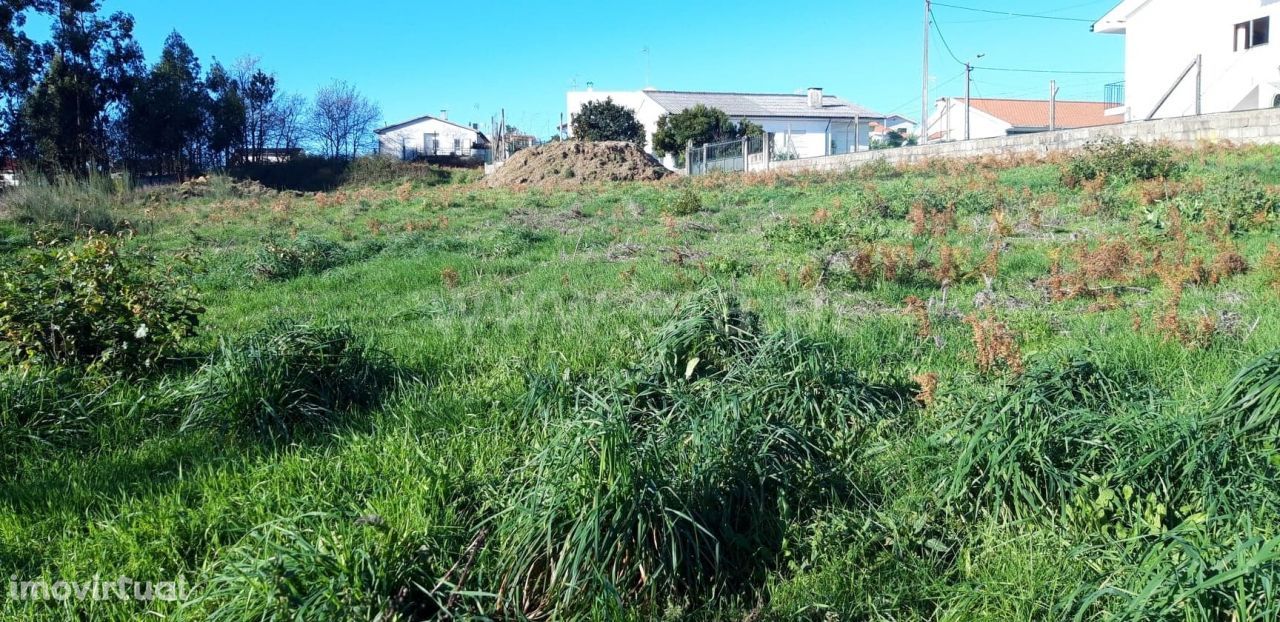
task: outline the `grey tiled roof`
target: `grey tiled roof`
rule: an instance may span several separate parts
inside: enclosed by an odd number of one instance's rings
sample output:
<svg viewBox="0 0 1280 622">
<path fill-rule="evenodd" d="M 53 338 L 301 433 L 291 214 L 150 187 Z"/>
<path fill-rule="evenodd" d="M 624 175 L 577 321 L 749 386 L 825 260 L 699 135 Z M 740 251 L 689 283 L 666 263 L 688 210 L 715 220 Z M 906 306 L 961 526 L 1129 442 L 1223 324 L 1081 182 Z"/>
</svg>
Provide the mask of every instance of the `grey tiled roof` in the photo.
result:
<svg viewBox="0 0 1280 622">
<path fill-rule="evenodd" d="M 647 91 L 644 93 L 669 112 L 677 113 L 699 104 L 720 109 L 731 117 L 780 117 L 803 118 L 877 118 L 884 117 L 880 113 L 830 95 L 823 96 L 823 108 L 810 108 L 807 95 L 695 92 L 669 91 Z"/>
</svg>

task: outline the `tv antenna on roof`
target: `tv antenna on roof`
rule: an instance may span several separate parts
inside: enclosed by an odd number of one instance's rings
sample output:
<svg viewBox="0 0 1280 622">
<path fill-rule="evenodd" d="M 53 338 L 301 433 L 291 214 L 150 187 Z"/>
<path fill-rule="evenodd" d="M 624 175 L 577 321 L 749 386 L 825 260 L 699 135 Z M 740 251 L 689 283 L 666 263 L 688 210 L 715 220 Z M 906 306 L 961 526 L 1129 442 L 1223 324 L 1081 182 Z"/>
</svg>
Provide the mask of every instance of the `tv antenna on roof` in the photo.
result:
<svg viewBox="0 0 1280 622">
<path fill-rule="evenodd" d="M 645 58 L 645 85 L 644 90 L 652 90 L 651 71 L 651 52 L 649 46 L 645 45 L 642 49 L 642 53 Z"/>
</svg>

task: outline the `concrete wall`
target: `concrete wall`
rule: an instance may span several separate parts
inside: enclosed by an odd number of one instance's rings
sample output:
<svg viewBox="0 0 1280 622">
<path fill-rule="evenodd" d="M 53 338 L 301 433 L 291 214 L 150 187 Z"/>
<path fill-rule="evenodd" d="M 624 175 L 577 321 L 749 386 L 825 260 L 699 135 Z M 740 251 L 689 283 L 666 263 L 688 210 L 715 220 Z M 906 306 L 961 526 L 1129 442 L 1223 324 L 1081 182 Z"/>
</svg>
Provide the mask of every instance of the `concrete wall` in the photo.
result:
<svg viewBox="0 0 1280 622">
<path fill-rule="evenodd" d="M 1125 26 L 1125 80 L 1128 120 L 1144 120 L 1183 71 L 1199 55 L 1203 55 L 1203 112 L 1210 113 L 1270 107 L 1280 81 L 1280 2 L 1269 0 L 1161 0 L 1144 4 L 1130 15 Z M 1178 87 L 1156 115 L 1163 118 L 1195 114 L 1195 77 L 1193 72 Z M 1269 16 L 1271 20 L 1271 43 L 1247 49 L 1236 42 L 1235 24 Z"/>
<path fill-rule="evenodd" d="M 805 170 L 845 170 L 876 161 L 895 163 L 914 163 L 937 159 L 1023 154 L 1042 155 L 1057 151 L 1078 149 L 1093 141 L 1108 137 L 1149 142 L 1164 141 L 1184 145 L 1194 145 L 1203 141 L 1249 144 L 1280 144 L 1280 108 L 1235 112 L 1077 129 L 1009 137 L 936 144 L 816 158 L 773 162 L 769 166 L 770 170 L 800 171 Z"/>
</svg>

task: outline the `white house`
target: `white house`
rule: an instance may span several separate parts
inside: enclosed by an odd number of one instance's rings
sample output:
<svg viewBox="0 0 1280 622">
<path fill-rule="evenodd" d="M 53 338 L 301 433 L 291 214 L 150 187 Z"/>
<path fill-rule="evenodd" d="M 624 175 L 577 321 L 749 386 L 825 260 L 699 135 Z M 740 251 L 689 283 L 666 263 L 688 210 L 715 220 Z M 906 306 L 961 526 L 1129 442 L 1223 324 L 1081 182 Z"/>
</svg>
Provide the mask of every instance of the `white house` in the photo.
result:
<svg viewBox="0 0 1280 622">
<path fill-rule="evenodd" d="M 450 121 L 443 116 L 439 117 L 427 115 L 375 130 L 379 145 L 379 154 L 410 161 L 421 157 L 457 157 L 488 161 L 490 150 L 490 140 L 475 126 L 465 126 Z"/>
<path fill-rule="evenodd" d="M 662 115 L 680 113 L 699 104 L 723 110 L 734 122 L 749 121 L 762 127 L 772 138 L 772 149 L 776 153 L 803 158 L 867 150 L 870 144 L 870 124 L 884 120 L 884 115 L 833 96 L 824 95 L 821 88 L 811 88 L 804 94 L 768 94 L 668 91 L 648 89 L 641 91 L 595 91 L 589 87 L 587 91 L 574 91 L 567 93 L 567 105 L 569 133 L 572 138 L 572 120 L 586 103 L 608 99 L 635 112 L 646 133 L 646 151 L 653 153 L 653 136 Z M 670 167 L 675 161 L 669 157 L 664 162 Z"/>
<path fill-rule="evenodd" d="M 9 161 L 5 160 L 0 162 L 0 188 L 15 187 L 20 184 L 18 177 L 16 165 Z"/>
<path fill-rule="evenodd" d="M 1270 40 L 1271 24 L 1280 18 L 1280 0 L 1124 0 L 1094 25 L 1094 32 L 1126 35 L 1124 100 L 1112 112 L 1129 120 L 1172 117 L 1196 114 L 1197 72 L 1200 85 L 1200 111 L 1207 113 L 1274 107 L 1280 103 L 1280 48 Z M 1192 64 L 1201 60 L 1199 71 Z"/>
<path fill-rule="evenodd" d="M 978 139 L 1033 133 L 1048 131 L 1051 126 L 1058 129 L 1068 129 L 1117 124 L 1123 122 L 1121 118 L 1107 115 L 1108 104 L 1104 102 L 1057 101 L 1052 107 L 1049 100 L 1032 100 L 972 98 L 970 102 L 970 138 Z M 928 126 L 930 142 L 965 140 L 965 99 L 961 97 L 939 98 Z"/>
<path fill-rule="evenodd" d="M 918 127 L 917 123 L 907 118 L 900 115 L 888 115 L 883 122 L 876 121 L 870 124 L 870 138 L 874 141 L 881 141 L 886 140 L 890 132 L 901 133 L 903 136 L 908 138 L 917 136 Z"/>
</svg>

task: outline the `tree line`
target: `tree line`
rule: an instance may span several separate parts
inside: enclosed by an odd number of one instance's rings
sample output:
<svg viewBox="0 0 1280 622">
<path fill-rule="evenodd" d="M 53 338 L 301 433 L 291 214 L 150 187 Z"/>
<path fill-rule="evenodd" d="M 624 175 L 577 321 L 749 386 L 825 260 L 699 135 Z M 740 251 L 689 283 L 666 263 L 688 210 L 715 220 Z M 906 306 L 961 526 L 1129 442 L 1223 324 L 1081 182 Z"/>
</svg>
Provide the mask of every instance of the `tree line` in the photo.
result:
<svg viewBox="0 0 1280 622">
<path fill-rule="evenodd" d="M 45 172 L 84 175 L 126 170 L 138 175 L 180 175 L 262 159 L 271 150 L 296 150 L 305 146 L 326 157 L 353 157 L 365 148 L 382 111 L 347 82 L 337 81 L 320 88 L 311 99 L 281 90 L 277 75 L 262 68 L 258 59 L 246 57 L 228 67 L 214 59 L 206 69 L 181 35 L 175 31 L 167 37 L 160 57 L 149 66 L 133 34 L 135 21 L 128 13 L 101 14 L 98 0 L 0 0 L 0 157 L 16 160 Z M 38 41 L 29 36 L 28 19 L 41 14 L 50 20 L 48 40 Z"/>
</svg>

